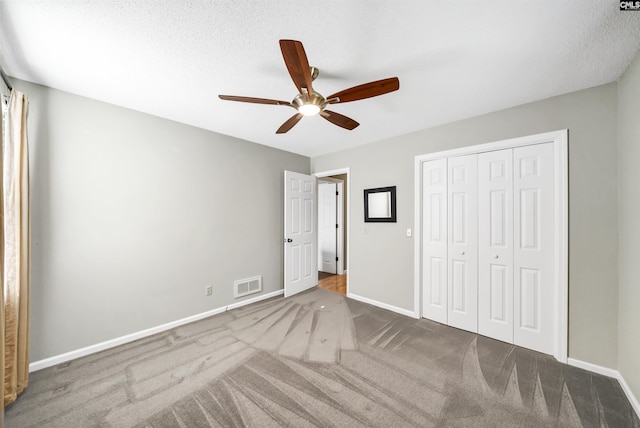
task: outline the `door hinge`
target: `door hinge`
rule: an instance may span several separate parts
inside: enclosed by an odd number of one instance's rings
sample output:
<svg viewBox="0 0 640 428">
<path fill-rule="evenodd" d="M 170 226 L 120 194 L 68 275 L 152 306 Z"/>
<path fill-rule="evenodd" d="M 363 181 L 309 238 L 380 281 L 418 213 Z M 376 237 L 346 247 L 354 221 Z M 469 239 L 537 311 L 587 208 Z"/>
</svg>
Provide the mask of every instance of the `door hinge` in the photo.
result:
<svg viewBox="0 0 640 428">
<path fill-rule="evenodd" d="M 337 256 L 336 258 L 336 262 L 339 260 Z"/>
<path fill-rule="evenodd" d="M 336 228 L 339 228 L 339 226 L 340 225 L 336 224 Z"/>
<path fill-rule="evenodd" d="M 337 192 L 336 190 L 336 196 L 340 195 L 339 194 L 338 190 Z"/>
</svg>

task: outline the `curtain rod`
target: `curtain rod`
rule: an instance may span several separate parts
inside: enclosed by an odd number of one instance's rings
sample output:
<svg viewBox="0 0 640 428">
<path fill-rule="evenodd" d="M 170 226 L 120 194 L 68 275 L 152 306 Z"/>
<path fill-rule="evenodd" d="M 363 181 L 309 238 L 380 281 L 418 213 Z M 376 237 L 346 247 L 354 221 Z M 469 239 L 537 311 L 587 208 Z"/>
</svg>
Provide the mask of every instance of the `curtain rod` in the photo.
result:
<svg viewBox="0 0 640 428">
<path fill-rule="evenodd" d="M 6 86 L 9 90 L 10 91 L 13 89 L 7 77 L 2 68 L 0 68 L 0 76 L 2 79 L 2 80 Z"/>
</svg>

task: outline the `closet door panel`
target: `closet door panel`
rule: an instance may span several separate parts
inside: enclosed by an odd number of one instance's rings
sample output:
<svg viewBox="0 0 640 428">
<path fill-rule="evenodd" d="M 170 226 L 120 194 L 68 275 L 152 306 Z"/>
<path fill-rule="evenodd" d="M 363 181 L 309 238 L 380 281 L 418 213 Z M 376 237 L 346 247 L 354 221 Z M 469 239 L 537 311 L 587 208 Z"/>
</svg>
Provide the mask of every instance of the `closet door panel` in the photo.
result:
<svg viewBox="0 0 640 428">
<path fill-rule="evenodd" d="M 448 324 L 452 326 L 477 333 L 478 323 L 477 300 L 478 296 L 477 283 L 478 268 L 477 257 L 477 155 L 472 155 L 449 158 L 447 167 L 448 171 L 448 234 L 449 238 L 448 253 Z"/>
<path fill-rule="evenodd" d="M 447 159 L 440 159 L 422 163 L 422 172 L 423 204 L 422 208 L 423 224 L 422 232 L 423 252 L 422 266 L 423 270 L 422 280 L 423 300 L 422 305 L 424 318 L 447 324 L 447 194 Z"/>
<path fill-rule="evenodd" d="M 478 333 L 507 342 L 513 343 L 513 186 L 513 150 L 508 149 L 497 151 L 478 154 L 478 304 Z"/>
<path fill-rule="evenodd" d="M 554 186 L 554 154 L 552 142 L 514 149 L 514 328 L 514 344 L 549 354 L 553 354 L 557 331 L 555 287 L 554 283 L 555 255 L 554 239 L 555 227 L 554 213 L 555 209 Z"/>
</svg>

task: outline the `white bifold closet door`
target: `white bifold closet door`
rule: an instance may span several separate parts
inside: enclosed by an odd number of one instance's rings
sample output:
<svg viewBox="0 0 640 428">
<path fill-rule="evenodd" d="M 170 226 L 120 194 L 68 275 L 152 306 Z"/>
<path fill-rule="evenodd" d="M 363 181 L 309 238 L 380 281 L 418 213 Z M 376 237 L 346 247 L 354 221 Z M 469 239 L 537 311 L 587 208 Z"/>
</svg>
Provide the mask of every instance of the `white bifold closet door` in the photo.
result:
<svg viewBox="0 0 640 428">
<path fill-rule="evenodd" d="M 465 156 L 453 157 L 448 159 L 448 232 L 449 239 L 448 252 L 448 325 L 477 333 L 478 319 L 478 248 L 477 243 L 478 235 L 477 222 L 478 202 L 477 181 L 477 164 L 478 156 L 474 154 Z"/>
<path fill-rule="evenodd" d="M 554 242 L 554 199 L 553 190 L 554 172 L 553 145 L 548 143 L 479 154 L 478 181 L 478 222 L 479 280 L 478 333 L 504 341 L 546 353 L 552 354 L 557 328 L 553 280 L 555 255 Z"/>
<path fill-rule="evenodd" d="M 479 267 L 479 318 L 478 333 L 507 342 L 512 343 L 514 338 L 513 307 L 514 296 L 513 279 L 513 150 L 508 149 L 479 154 L 478 181 L 479 200 L 478 205 L 478 223 L 479 235 L 478 239 Z"/>
<path fill-rule="evenodd" d="M 422 259 L 423 273 L 422 277 L 423 303 L 423 316 L 432 320 L 445 324 L 447 323 L 447 264 L 447 198 L 447 158 L 423 162 L 422 186 L 423 190 L 422 210 L 424 214 L 424 225 L 422 229 L 422 240 L 423 246 Z"/>
<path fill-rule="evenodd" d="M 423 316 L 438 322 L 553 355 L 558 332 L 557 303 L 554 278 L 557 258 L 555 244 L 554 143 L 539 144 L 423 162 L 423 197 L 422 262 Z"/>
<path fill-rule="evenodd" d="M 558 301 L 555 292 L 554 270 L 556 257 L 554 212 L 555 208 L 554 181 L 554 151 L 552 142 L 513 149 L 514 171 L 513 189 L 514 201 L 514 344 L 552 355 L 557 337 L 559 319 L 556 319 Z"/>
</svg>

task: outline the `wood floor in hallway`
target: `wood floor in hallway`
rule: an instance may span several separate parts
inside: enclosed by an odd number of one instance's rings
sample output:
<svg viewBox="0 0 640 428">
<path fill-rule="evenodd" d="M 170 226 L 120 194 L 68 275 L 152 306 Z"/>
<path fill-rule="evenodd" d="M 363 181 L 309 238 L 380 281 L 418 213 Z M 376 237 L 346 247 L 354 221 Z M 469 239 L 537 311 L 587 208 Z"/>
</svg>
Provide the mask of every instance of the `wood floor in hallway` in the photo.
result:
<svg viewBox="0 0 640 428">
<path fill-rule="evenodd" d="M 322 272 L 318 272 L 318 287 L 323 289 L 337 293 L 346 296 L 346 283 L 347 275 L 338 275 Z"/>
</svg>

